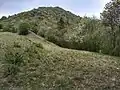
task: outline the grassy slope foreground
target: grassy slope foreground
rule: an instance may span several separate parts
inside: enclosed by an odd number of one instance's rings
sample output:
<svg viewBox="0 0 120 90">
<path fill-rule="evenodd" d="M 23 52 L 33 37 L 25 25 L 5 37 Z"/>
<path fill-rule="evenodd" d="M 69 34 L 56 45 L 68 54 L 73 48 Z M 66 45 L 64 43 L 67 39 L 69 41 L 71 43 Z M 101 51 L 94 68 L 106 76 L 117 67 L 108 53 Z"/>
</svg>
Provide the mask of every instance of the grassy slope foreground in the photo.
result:
<svg viewBox="0 0 120 90">
<path fill-rule="evenodd" d="M 16 89 L 23 90 L 74 90 L 120 90 L 120 58 L 102 55 L 96 53 L 66 49 L 57 46 L 32 33 L 26 36 L 18 36 L 20 35 L 4 32 L 6 33 L 0 33 L 0 81 L 0 85 L 1 89 L 9 90 L 7 88 L 18 90 Z M 5 75 L 6 73 L 6 68 L 10 63 L 5 62 L 6 58 L 4 57 L 5 53 L 9 53 L 7 52 L 11 52 L 13 53 L 17 52 L 17 54 L 21 54 L 23 58 L 24 63 L 21 65 L 19 65 L 19 72 L 18 70 L 16 74 L 11 74 Z"/>
</svg>

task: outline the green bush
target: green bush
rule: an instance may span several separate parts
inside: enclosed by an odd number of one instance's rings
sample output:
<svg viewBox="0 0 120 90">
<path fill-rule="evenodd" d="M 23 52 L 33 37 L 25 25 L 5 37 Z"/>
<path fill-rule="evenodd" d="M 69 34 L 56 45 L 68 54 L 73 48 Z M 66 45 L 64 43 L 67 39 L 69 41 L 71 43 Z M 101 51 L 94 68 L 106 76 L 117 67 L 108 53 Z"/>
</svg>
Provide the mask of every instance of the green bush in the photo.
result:
<svg viewBox="0 0 120 90">
<path fill-rule="evenodd" d="M 21 23 L 19 26 L 19 33 L 18 31 L 19 35 L 27 35 L 29 32 L 30 27 L 28 23 Z"/>
<path fill-rule="evenodd" d="M 0 25 L 0 29 L 3 29 L 3 25 L 1 23 Z"/>
<path fill-rule="evenodd" d="M 24 63 L 23 54 L 17 52 L 13 52 L 9 50 L 7 50 L 5 54 L 4 61 L 5 69 L 5 73 L 4 74 L 6 77 L 10 75 L 15 75 L 20 71 L 19 67 Z"/>
<path fill-rule="evenodd" d="M 17 31 L 17 29 L 13 26 L 15 25 L 9 24 L 4 26 L 2 31 L 5 32 L 9 32 L 16 33 Z"/>
<path fill-rule="evenodd" d="M 19 43 L 18 42 L 14 42 L 14 47 L 19 48 L 21 47 Z"/>
<path fill-rule="evenodd" d="M 36 34 L 38 33 L 38 27 L 37 29 L 38 25 L 34 22 L 30 22 L 29 25 L 30 23 L 30 30 Z"/>
</svg>

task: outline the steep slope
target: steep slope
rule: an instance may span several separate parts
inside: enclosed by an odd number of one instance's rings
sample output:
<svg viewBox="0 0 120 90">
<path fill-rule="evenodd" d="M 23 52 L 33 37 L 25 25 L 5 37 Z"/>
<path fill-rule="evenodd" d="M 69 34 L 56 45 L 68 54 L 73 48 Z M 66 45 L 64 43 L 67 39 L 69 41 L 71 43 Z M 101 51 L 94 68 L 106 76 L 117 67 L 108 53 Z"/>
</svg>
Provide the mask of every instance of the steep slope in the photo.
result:
<svg viewBox="0 0 120 90">
<path fill-rule="evenodd" d="M 77 89 L 91 90 L 95 89 L 100 90 L 119 90 L 120 88 L 120 62 L 120 58 L 108 56 L 100 54 L 90 52 L 73 50 L 69 49 L 62 48 L 51 43 L 47 41 L 41 37 L 37 36 L 33 33 L 28 34 L 30 35 L 24 36 L 20 36 L 16 34 L 5 32 L 7 33 L 0 33 L 0 68 L 1 66 L 0 73 L 0 89 L 10 89 L 29 90 L 39 90 L 37 89 L 46 90 L 50 89 L 53 90 L 79 90 Z M 12 58 L 6 59 L 8 57 L 4 57 L 5 53 L 9 54 L 9 52 L 13 53 L 13 54 L 17 52 L 18 53 L 14 55 L 16 55 L 20 54 L 24 57 L 22 58 L 25 64 L 19 65 L 17 73 L 13 74 L 10 74 L 6 75 L 7 66 L 9 66 L 12 64 L 7 61 L 7 62 L 4 61 L 8 60 L 12 60 L 10 59 Z M 14 59 L 15 56 L 12 59 Z"/>
</svg>

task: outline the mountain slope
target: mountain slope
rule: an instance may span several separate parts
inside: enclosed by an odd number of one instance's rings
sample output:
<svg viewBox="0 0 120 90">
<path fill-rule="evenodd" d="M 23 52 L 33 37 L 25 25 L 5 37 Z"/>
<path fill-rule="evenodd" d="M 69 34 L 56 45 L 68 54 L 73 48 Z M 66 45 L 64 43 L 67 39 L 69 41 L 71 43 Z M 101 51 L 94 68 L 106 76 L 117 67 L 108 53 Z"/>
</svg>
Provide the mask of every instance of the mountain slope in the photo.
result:
<svg viewBox="0 0 120 90">
<path fill-rule="evenodd" d="M 119 29 L 115 28 L 116 35 L 114 35 L 110 27 L 108 26 L 104 26 L 101 20 L 98 19 L 94 17 L 90 18 L 85 16 L 85 17 L 76 16 L 76 15 L 59 7 L 39 7 L 39 8 L 31 10 L 31 11 L 19 13 L 20 14 L 16 14 L 5 19 L 1 19 L 0 22 L 3 26 L 3 29 L 1 31 L 17 32 L 19 29 L 19 25 L 22 23 L 27 22 L 30 26 L 30 30 L 34 32 L 38 35 L 43 37 L 47 40 L 54 43 L 55 44 L 65 48 L 80 50 L 83 50 L 95 52 L 101 52 L 101 53 L 110 55 L 115 56 L 120 56 L 120 51 L 119 47 L 120 35 L 116 32 L 119 32 Z M 115 44 L 117 45 L 112 45 Z M 113 37 L 115 36 L 115 38 Z"/>
<path fill-rule="evenodd" d="M 120 61 L 119 63 L 120 58 L 108 56 L 100 54 L 90 52 L 73 50 L 69 49 L 62 48 L 51 43 L 47 41 L 41 37 L 37 36 L 33 33 L 28 34 L 30 35 L 24 36 L 20 36 L 16 34 L 6 32 L 4 33 L 0 33 L 0 68 L 1 66 L 0 73 L 0 87 L 3 89 L 9 89 L 7 88 L 24 90 L 28 89 L 33 90 L 41 89 L 44 90 L 48 89 L 55 90 L 75 90 L 82 89 L 91 90 L 95 89 L 110 90 L 119 90 L 120 88 L 119 83 L 120 85 Z M 16 73 L 18 74 L 5 76 L 6 65 L 8 66 L 9 63 L 3 62 L 7 59 L 4 56 L 6 52 L 8 54 L 9 51 L 13 53 L 17 52 L 23 56 L 24 64 L 23 64 L 18 68 L 21 70 Z"/>
<path fill-rule="evenodd" d="M 31 31 L 32 31 L 48 40 L 56 44 L 64 47 L 65 46 L 60 44 L 62 43 L 61 41 L 65 42 L 67 45 L 67 40 L 69 43 L 71 39 L 72 40 L 71 38 L 70 40 L 70 36 L 73 39 L 77 32 L 79 34 L 78 30 L 82 31 L 80 30 L 82 29 L 78 27 L 78 23 L 80 23 L 81 17 L 74 14 L 59 7 L 40 7 L 36 9 L 34 9 L 32 10 L 27 12 L 23 12 L 18 14 L 12 15 L 14 16 L 9 16 L 8 18 L 4 20 L 0 20 L 0 22 L 4 25 L 8 27 L 10 23 L 12 27 L 13 26 L 17 29 L 20 23 L 23 22 L 28 22 L 30 24 L 31 28 L 30 27 Z M 75 34 L 74 36 L 72 35 Z M 61 25 L 62 23 L 62 27 Z M 79 26 L 81 27 L 81 25 Z"/>
</svg>

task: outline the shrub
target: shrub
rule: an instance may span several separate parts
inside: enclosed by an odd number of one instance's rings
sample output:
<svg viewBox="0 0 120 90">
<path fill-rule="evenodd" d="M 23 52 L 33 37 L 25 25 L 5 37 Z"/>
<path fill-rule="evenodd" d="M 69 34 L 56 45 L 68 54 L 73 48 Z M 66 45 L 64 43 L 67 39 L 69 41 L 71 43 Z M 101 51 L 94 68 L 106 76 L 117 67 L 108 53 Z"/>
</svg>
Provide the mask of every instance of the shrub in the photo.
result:
<svg viewBox="0 0 120 90">
<path fill-rule="evenodd" d="M 5 73 L 4 74 L 6 77 L 10 75 L 15 75 L 20 71 L 19 67 L 24 63 L 23 54 L 17 52 L 13 52 L 9 50 L 7 50 L 5 54 L 4 61 L 5 69 Z"/>
<path fill-rule="evenodd" d="M 36 47 L 43 49 L 43 45 L 40 43 L 34 43 Z"/>
<path fill-rule="evenodd" d="M 1 20 L 4 20 L 8 18 L 6 16 L 2 16 Z"/>
<path fill-rule="evenodd" d="M 3 25 L 1 23 L 0 25 L 0 29 L 3 29 Z"/>
<path fill-rule="evenodd" d="M 9 32 L 16 33 L 17 31 L 17 29 L 13 26 L 15 25 L 9 24 L 5 26 L 4 26 L 2 31 L 5 32 Z"/>
<path fill-rule="evenodd" d="M 19 35 L 27 35 L 29 32 L 30 27 L 28 23 L 21 23 L 19 26 Z"/>
<path fill-rule="evenodd" d="M 60 18 L 60 19 L 57 24 L 58 24 L 58 29 L 60 30 L 65 28 L 65 23 L 63 18 Z"/>
<path fill-rule="evenodd" d="M 38 28 L 37 30 L 38 25 L 34 22 L 30 22 L 29 25 L 30 23 L 30 30 L 36 34 L 38 33 Z"/>
<path fill-rule="evenodd" d="M 21 47 L 19 43 L 18 42 L 14 42 L 14 47 L 19 48 Z"/>
</svg>

